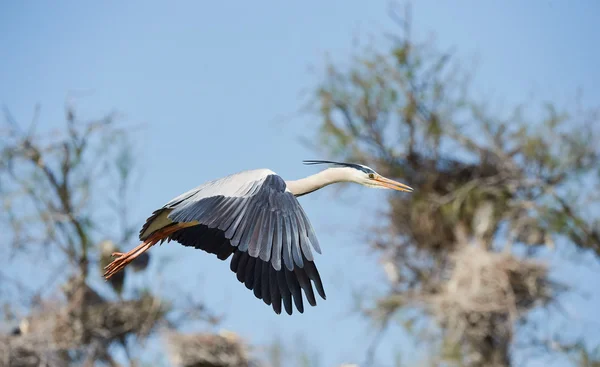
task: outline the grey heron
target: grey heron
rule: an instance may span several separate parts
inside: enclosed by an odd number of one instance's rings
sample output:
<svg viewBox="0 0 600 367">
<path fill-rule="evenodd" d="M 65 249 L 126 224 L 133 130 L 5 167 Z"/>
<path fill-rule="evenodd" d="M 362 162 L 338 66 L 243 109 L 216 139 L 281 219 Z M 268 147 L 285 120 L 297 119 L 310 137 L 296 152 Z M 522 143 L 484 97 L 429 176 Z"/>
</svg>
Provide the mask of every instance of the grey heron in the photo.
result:
<svg viewBox="0 0 600 367">
<path fill-rule="evenodd" d="M 334 183 L 351 182 L 374 188 L 383 188 L 409 192 L 414 190 L 406 185 L 384 177 L 365 165 L 311 159 L 304 164 L 328 164 L 328 168 L 305 178 L 288 182 L 269 169 L 248 170 L 205 183 L 173 199 L 157 210 L 147 219 L 139 234 L 141 244 L 126 253 L 115 252 L 116 259 L 106 267 L 105 278 L 109 279 L 155 244 L 173 240 L 183 245 L 203 250 L 224 261 L 233 255 L 229 267 L 236 275 L 238 280 L 278 314 L 282 312 L 282 303 L 289 316 L 293 313 L 292 300 L 300 314 L 304 311 L 302 292 L 310 305 L 317 306 L 313 285 L 322 299 L 326 299 L 324 288 L 314 261 L 313 250 L 321 255 L 321 249 L 313 228 L 297 198 Z"/>
</svg>

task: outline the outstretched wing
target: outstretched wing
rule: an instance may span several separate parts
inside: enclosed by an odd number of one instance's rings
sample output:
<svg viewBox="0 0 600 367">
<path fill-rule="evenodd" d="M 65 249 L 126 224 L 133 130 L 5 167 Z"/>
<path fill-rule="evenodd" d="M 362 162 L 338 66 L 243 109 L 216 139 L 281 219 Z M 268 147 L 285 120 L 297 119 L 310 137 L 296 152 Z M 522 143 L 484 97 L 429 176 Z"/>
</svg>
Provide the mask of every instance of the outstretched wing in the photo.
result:
<svg viewBox="0 0 600 367">
<path fill-rule="evenodd" d="M 321 297 L 325 300 L 325 294 L 319 274 L 315 265 L 312 251 L 321 252 L 314 230 L 302 207 L 292 193 L 286 190 L 285 180 L 269 170 L 247 171 L 209 182 L 174 199 L 153 215 L 157 217 L 165 210 L 171 223 L 186 222 L 198 222 L 196 226 L 185 228 L 173 233 L 169 238 L 184 245 L 196 247 L 217 255 L 220 259 L 225 260 L 233 253 L 230 267 L 237 275 L 238 280 L 254 291 L 256 297 L 271 305 L 276 312 L 280 314 L 282 300 L 287 314 L 292 314 L 292 297 L 298 311 L 303 312 L 302 289 L 310 305 L 316 305 L 311 279 Z M 150 217 L 145 228 L 151 225 Z"/>
</svg>

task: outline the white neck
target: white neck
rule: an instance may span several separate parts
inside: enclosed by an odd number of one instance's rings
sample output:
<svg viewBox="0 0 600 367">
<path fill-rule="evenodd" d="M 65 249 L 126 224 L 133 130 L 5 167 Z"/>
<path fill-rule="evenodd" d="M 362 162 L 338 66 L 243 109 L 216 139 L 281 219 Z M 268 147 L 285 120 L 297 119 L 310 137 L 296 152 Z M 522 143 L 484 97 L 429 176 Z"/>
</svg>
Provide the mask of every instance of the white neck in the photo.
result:
<svg viewBox="0 0 600 367">
<path fill-rule="evenodd" d="M 343 167 L 345 168 L 329 168 L 316 174 L 307 177 L 302 179 L 291 181 L 286 181 L 287 188 L 294 196 L 301 196 L 310 193 L 328 185 L 340 182 L 349 182 L 353 181 L 353 174 L 352 169 Z"/>
</svg>

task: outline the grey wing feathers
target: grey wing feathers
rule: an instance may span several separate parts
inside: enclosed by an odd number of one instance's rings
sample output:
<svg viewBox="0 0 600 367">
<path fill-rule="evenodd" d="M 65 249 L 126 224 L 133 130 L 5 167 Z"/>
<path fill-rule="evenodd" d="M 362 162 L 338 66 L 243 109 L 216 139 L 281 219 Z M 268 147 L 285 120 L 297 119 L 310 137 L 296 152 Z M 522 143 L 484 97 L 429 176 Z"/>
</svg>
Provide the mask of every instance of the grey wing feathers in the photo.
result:
<svg viewBox="0 0 600 367">
<path fill-rule="evenodd" d="M 213 228 L 217 228 L 225 232 L 225 237 L 229 239 L 232 246 L 238 247 L 240 251 L 247 252 L 253 257 L 259 255 L 262 260 L 269 261 L 276 270 L 281 270 L 282 265 L 292 272 L 295 266 L 303 267 L 303 257 L 309 260 L 314 259 L 311 248 L 320 253 L 320 247 L 310 223 L 298 201 L 286 188 L 285 183 L 278 175 L 268 173 L 265 177 L 256 179 L 249 184 L 245 182 L 234 185 L 230 179 L 223 194 L 217 194 L 216 183 L 207 189 L 193 193 L 177 203 L 168 217 L 174 222 L 190 222 L 195 221 Z M 214 196 L 204 196 L 208 192 Z M 227 196 L 234 193 L 239 196 Z"/>
<path fill-rule="evenodd" d="M 313 262 L 312 248 L 320 254 L 320 247 L 311 224 L 296 198 L 286 188 L 285 181 L 271 170 L 255 170 L 244 172 L 207 183 L 183 194 L 167 203 L 161 210 L 169 209 L 168 218 L 173 222 L 199 222 L 198 226 L 191 227 L 175 232 L 170 238 L 188 246 L 193 246 L 215 254 L 223 260 L 233 254 L 230 266 L 240 282 L 253 291 L 256 297 L 271 305 L 276 312 L 280 314 L 282 302 L 287 313 L 292 314 L 292 300 L 298 311 L 303 312 L 302 289 L 310 305 L 315 305 L 316 301 L 311 282 L 315 285 L 320 296 L 325 300 L 325 294 L 319 274 Z"/>
</svg>

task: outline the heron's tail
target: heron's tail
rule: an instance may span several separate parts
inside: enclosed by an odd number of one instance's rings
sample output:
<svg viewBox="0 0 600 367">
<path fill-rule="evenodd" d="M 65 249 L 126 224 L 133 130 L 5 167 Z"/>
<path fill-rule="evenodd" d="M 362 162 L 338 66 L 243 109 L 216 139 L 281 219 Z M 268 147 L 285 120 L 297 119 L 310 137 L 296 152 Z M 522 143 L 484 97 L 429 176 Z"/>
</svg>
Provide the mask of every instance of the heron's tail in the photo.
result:
<svg viewBox="0 0 600 367">
<path fill-rule="evenodd" d="M 145 252 L 157 243 L 168 239 L 171 234 L 181 229 L 194 225 L 190 223 L 177 223 L 156 231 L 139 245 L 133 249 L 126 253 L 115 252 L 110 255 L 116 258 L 104 268 L 105 270 L 104 276 L 107 280 L 123 269 L 136 258 Z"/>
</svg>

